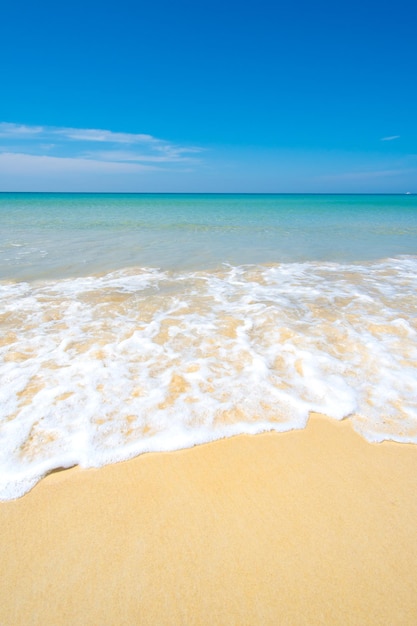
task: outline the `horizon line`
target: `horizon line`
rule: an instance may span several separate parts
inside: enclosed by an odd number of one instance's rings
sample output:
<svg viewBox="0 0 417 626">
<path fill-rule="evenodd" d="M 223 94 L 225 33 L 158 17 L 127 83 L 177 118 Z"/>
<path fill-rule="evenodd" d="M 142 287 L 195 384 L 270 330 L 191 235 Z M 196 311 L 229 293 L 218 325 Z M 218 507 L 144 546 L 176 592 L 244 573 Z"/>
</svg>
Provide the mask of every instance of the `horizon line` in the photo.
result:
<svg viewBox="0 0 417 626">
<path fill-rule="evenodd" d="M 202 191 L 198 192 L 192 192 L 186 191 L 182 192 L 160 191 L 25 191 L 7 190 L 9 191 L 0 190 L 0 194 L 62 194 L 72 195 L 76 194 L 81 195 L 168 195 L 257 195 L 294 195 L 349 195 L 353 196 L 368 195 L 393 196 L 412 195 L 416 195 L 417 192 L 325 192 L 242 192 L 236 191 L 230 192 L 216 191 L 206 192 Z"/>
</svg>

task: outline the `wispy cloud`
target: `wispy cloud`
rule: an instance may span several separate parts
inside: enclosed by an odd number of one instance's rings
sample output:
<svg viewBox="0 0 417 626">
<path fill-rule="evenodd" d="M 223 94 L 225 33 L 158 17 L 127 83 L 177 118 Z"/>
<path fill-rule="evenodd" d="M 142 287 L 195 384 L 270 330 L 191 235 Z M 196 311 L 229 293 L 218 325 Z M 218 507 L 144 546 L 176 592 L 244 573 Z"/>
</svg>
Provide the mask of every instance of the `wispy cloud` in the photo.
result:
<svg viewBox="0 0 417 626">
<path fill-rule="evenodd" d="M 63 173 L 68 172 L 75 173 L 79 172 L 88 173 L 88 172 L 105 174 L 108 173 L 136 173 L 152 171 L 161 169 L 155 166 L 135 163 L 101 162 L 102 161 L 88 159 L 67 157 L 39 156 L 15 152 L 11 153 L 0 153 L 0 167 L 3 174 L 18 174 L 24 172 L 30 172 L 31 174 L 42 173 L 47 169 L 50 173 Z"/>
<path fill-rule="evenodd" d="M 158 190 L 160 181 L 181 180 L 182 170 L 152 164 L 105 161 L 70 157 L 41 156 L 15 152 L 11 153 L 0 153 L 0 191 L 107 191 L 111 192 L 136 191 L 147 191 Z"/>
<path fill-rule="evenodd" d="M 383 141 L 392 141 L 400 138 L 400 136 L 398 135 L 392 135 L 394 136 L 389 136 L 381 138 L 380 140 Z"/>
<path fill-rule="evenodd" d="M 39 126 L 31 126 L 13 123 L 0 122 L 0 131 L 0 154 L 25 154 L 32 157 L 43 157 L 47 156 L 59 159 L 77 159 L 92 161 L 122 163 L 150 163 L 157 167 L 157 163 L 174 166 L 179 163 L 196 161 L 195 155 L 203 150 L 198 147 L 177 145 L 166 140 L 143 133 L 126 133 L 103 129 L 83 129 L 67 127 Z"/>
<path fill-rule="evenodd" d="M 38 135 L 44 132 L 44 127 L 40 126 L 29 126 L 21 124 L 10 123 L 4 122 L 0 122 L 0 137 L 14 138 L 19 139 L 27 137 L 33 137 L 34 135 Z"/>
<path fill-rule="evenodd" d="M 196 160 L 194 153 L 191 149 L 185 153 L 180 150 L 168 150 L 158 149 L 157 154 L 146 154 L 129 150 L 114 150 L 87 152 L 82 156 L 88 159 L 93 158 L 101 160 L 99 161 L 129 162 L 133 163 L 137 162 L 158 163 L 164 163 L 195 162 Z M 190 155 L 186 153 L 190 151 Z"/>
<path fill-rule="evenodd" d="M 99 142 L 122 144 L 128 144 L 149 143 L 154 144 L 162 141 L 148 134 L 141 134 L 123 133 L 100 129 L 87 129 L 65 128 L 59 128 L 57 129 L 49 129 L 51 133 L 76 141 Z"/>
</svg>

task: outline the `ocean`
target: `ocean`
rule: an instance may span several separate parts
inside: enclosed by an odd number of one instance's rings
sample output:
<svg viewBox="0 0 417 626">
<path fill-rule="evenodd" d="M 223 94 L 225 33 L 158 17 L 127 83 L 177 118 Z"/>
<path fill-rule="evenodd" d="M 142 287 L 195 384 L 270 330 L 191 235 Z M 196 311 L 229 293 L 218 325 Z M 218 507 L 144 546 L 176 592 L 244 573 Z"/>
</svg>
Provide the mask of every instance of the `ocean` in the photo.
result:
<svg viewBox="0 0 417 626">
<path fill-rule="evenodd" d="M 408 195 L 68 194 L 2 193 L 0 199 L 0 499 L 7 500 L 23 495 L 51 470 L 73 466 L 97 467 L 148 452 L 178 449 L 241 433 L 304 428 L 310 412 L 321 412 L 335 419 L 349 419 L 357 432 L 370 442 L 391 441 L 417 443 L 417 196 Z"/>
</svg>

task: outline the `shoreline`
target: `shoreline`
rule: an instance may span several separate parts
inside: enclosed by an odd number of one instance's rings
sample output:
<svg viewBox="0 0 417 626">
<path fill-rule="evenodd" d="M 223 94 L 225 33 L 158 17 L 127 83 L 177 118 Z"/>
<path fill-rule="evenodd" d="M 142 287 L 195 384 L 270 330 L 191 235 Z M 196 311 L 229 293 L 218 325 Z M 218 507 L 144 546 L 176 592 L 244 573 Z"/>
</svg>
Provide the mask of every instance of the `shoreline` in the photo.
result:
<svg viewBox="0 0 417 626">
<path fill-rule="evenodd" d="M 372 445 L 361 438 L 348 424 L 313 414 L 304 430 L 233 437 L 174 452 L 147 453 L 132 460 L 94 470 L 74 468 L 49 474 L 33 490 L 18 500 L 0 503 L 2 581 L 0 585 L 0 621 L 2 625 L 57 624 L 167 624 L 272 624 L 341 624 L 415 624 L 417 620 L 417 445 L 387 442 Z"/>
</svg>

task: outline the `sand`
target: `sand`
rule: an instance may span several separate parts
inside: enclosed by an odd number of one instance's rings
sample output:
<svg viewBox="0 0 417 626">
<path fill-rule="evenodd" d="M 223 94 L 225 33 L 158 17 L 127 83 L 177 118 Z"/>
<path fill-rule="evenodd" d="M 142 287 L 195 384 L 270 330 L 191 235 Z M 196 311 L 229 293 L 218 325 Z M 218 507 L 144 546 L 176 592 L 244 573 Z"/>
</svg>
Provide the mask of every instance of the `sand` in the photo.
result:
<svg viewBox="0 0 417 626">
<path fill-rule="evenodd" d="M 183 451 L 144 455 L 131 461 L 95 470 L 72 469 L 51 474 L 20 500 L 0 504 L 1 543 L 0 626 L 57 625 L 220 625 L 415 625 L 417 621 L 417 446 L 388 443 L 372 445 L 357 436 L 347 420 L 339 423 L 314 415 L 305 431 L 237 437 Z"/>
</svg>

